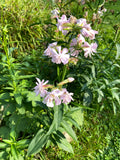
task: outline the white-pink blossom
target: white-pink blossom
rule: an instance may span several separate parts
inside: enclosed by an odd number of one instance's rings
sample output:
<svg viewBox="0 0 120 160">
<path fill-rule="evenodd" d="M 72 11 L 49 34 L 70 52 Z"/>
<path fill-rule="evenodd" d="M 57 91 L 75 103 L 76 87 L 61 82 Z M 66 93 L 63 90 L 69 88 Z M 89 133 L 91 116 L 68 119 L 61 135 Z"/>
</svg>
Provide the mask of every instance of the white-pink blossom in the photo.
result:
<svg viewBox="0 0 120 160">
<path fill-rule="evenodd" d="M 63 63 L 64 65 L 68 63 L 70 56 L 68 53 L 68 49 L 67 48 L 63 48 L 63 50 L 61 50 L 61 46 L 57 46 L 56 49 L 51 49 L 52 57 L 52 62 L 58 64 Z"/>
<path fill-rule="evenodd" d="M 57 42 L 52 42 L 54 43 L 49 44 L 48 48 L 44 51 L 44 54 L 47 56 L 52 57 L 51 48 L 55 48 L 57 46 Z"/>
<path fill-rule="evenodd" d="M 98 34 L 98 31 L 92 30 L 93 29 L 87 30 L 86 28 L 82 28 L 81 31 L 81 32 L 84 37 L 88 37 L 92 40 L 95 39 L 95 34 Z"/>
<path fill-rule="evenodd" d="M 46 84 L 48 83 L 48 79 L 47 81 L 42 80 L 42 81 L 38 78 L 36 78 L 38 82 L 36 82 L 37 86 L 34 87 L 35 91 L 34 92 L 36 93 L 36 97 L 39 93 L 41 97 L 44 97 L 47 93 L 46 87 L 47 85 Z"/>
<path fill-rule="evenodd" d="M 63 90 L 62 88 L 62 92 L 63 92 L 61 96 L 60 97 L 60 98 L 64 104 L 67 104 L 71 102 L 72 100 L 73 102 L 72 94 L 73 96 L 73 93 L 69 93 L 66 89 L 65 87 Z"/>
<path fill-rule="evenodd" d="M 58 18 L 59 13 L 58 9 L 55 9 L 51 11 L 52 17 L 53 18 Z"/>
<path fill-rule="evenodd" d="M 61 30 L 62 32 L 65 36 L 68 32 L 69 31 L 65 30 L 67 27 L 68 22 L 69 24 L 69 19 L 68 21 L 66 15 L 62 15 L 61 19 L 57 18 L 58 21 L 57 26 L 60 32 Z"/>
<path fill-rule="evenodd" d="M 76 22 L 77 26 L 78 26 L 83 28 L 86 24 L 87 26 L 87 22 L 85 18 L 79 18 L 81 19 L 77 19 L 77 24 Z"/>
<path fill-rule="evenodd" d="M 76 46 L 77 44 L 77 39 L 75 38 L 74 37 L 71 41 L 70 46 L 73 47 L 71 46 Z"/>
<path fill-rule="evenodd" d="M 90 58 L 92 54 L 93 56 L 93 52 L 96 53 L 97 45 L 98 47 L 97 43 L 93 43 L 89 44 L 90 43 L 86 42 L 82 45 L 82 47 L 84 51 L 84 55 L 87 59 L 88 55 Z"/>
<path fill-rule="evenodd" d="M 80 46 L 84 41 L 85 43 L 85 39 L 80 33 L 77 37 L 77 42 Z"/>
<path fill-rule="evenodd" d="M 58 89 L 54 89 L 53 91 L 49 92 L 48 93 L 44 99 L 43 102 L 44 103 L 49 107 L 54 107 L 54 102 L 55 104 L 56 105 L 60 105 L 61 104 L 61 100 L 59 96 L 63 93 Z"/>
</svg>

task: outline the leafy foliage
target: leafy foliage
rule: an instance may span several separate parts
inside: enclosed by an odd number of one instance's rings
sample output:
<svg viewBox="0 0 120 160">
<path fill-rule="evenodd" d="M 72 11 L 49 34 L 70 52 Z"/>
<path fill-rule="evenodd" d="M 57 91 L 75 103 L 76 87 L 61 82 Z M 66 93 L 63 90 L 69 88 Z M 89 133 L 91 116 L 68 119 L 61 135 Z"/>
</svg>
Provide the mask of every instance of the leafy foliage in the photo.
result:
<svg viewBox="0 0 120 160">
<path fill-rule="evenodd" d="M 34 1 L 30 0 L 21 1 L 5 0 L 1 0 L 0 3 L 0 61 L 0 122 L 0 159 L 20 160 L 29 159 L 42 159 L 48 158 L 55 159 L 116 159 L 120 159 L 120 155 L 119 150 L 120 146 L 119 127 L 120 95 L 120 38 L 120 22 L 119 24 L 120 15 L 119 8 L 120 2 L 99 0 L 89 0 L 84 4 L 80 1 L 76 0 L 56 1 L 48 1 L 38 0 Z M 49 61 L 51 60 L 42 55 L 44 51 L 50 43 L 57 41 L 60 46 L 69 47 L 69 44 L 72 38 L 76 36 L 73 32 L 69 32 L 65 37 L 61 32 L 58 32 L 56 25 L 56 19 L 51 19 L 51 10 L 56 8 L 58 8 L 60 12 L 61 17 L 64 13 L 68 18 L 71 14 L 77 18 L 85 18 L 91 25 L 94 30 L 98 30 L 99 32 L 95 41 L 98 45 L 98 52 L 90 59 L 83 56 L 79 55 L 77 64 L 71 63 L 66 67 L 60 65 L 57 67 Z M 66 84 L 65 86 L 69 91 L 74 93 L 74 101 L 69 105 L 62 105 L 49 108 L 41 102 L 42 98 L 39 96 L 35 96 L 33 89 L 35 85 L 35 77 L 47 79 L 54 85 L 68 77 L 74 77 L 75 81 L 71 84 Z M 92 16 L 97 13 L 106 7 L 107 11 L 101 16 L 98 16 L 96 19 Z M 69 143 L 65 135 L 67 133 L 73 141 Z M 65 154 L 61 149 L 67 151 Z M 77 35 L 78 30 L 76 30 Z M 73 158 L 73 153 L 75 154 Z"/>
</svg>

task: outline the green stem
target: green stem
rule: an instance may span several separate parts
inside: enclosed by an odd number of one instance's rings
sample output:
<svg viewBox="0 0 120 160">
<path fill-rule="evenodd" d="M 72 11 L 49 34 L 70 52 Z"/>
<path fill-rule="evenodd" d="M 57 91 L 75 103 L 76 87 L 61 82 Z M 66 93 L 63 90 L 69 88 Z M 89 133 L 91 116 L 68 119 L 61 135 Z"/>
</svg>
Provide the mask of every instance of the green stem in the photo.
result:
<svg viewBox="0 0 120 160">
<path fill-rule="evenodd" d="M 61 80 L 62 82 L 65 78 L 65 77 L 67 70 L 67 65 L 64 65 L 63 69 L 62 80 Z"/>
<path fill-rule="evenodd" d="M 58 64 L 57 66 L 57 74 L 58 80 L 60 83 L 60 68 Z"/>
</svg>

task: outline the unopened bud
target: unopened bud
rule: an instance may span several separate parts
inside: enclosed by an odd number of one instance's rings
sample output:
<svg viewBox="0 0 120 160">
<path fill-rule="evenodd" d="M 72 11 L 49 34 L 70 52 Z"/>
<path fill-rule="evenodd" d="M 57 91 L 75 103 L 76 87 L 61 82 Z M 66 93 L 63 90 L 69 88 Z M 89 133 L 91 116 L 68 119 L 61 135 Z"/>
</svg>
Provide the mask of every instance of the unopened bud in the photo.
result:
<svg viewBox="0 0 120 160">
<path fill-rule="evenodd" d="M 70 82 L 74 81 L 75 79 L 73 77 L 69 77 L 68 80 Z"/>
</svg>

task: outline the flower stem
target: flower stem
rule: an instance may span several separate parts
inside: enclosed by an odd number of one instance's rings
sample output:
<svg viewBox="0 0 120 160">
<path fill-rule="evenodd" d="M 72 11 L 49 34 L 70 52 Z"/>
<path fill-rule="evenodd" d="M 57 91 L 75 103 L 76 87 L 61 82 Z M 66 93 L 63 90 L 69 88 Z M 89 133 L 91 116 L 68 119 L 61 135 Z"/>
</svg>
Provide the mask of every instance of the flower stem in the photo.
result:
<svg viewBox="0 0 120 160">
<path fill-rule="evenodd" d="M 67 65 L 64 65 L 63 70 L 62 78 L 61 80 L 62 82 L 65 78 L 65 77 L 67 70 Z"/>
</svg>

